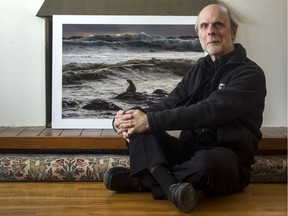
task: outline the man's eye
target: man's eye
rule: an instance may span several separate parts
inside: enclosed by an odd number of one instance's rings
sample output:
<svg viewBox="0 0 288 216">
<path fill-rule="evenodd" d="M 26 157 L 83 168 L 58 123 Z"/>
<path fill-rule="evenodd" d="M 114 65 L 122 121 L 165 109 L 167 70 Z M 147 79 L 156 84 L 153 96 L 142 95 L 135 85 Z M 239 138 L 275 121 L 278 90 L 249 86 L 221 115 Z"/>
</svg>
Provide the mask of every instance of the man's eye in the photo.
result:
<svg viewBox="0 0 288 216">
<path fill-rule="evenodd" d="M 214 23 L 214 27 L 216 28 L 220 28 L 223 27 L 223 23 L 219 22 L 215 22 L 217 23 Z"/>
<path fill-rule="evenodd" d="M 199 26 L 203 29 L 204 29 L 208 28 L 208 24 L 202 24 Z"/>
</svg>

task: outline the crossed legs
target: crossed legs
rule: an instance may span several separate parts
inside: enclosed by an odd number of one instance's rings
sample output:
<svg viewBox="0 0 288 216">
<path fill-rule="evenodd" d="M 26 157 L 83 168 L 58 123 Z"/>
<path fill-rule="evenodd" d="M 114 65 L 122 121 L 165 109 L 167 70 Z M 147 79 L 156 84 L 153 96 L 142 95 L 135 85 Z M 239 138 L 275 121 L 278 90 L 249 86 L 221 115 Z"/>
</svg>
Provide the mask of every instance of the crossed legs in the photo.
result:
<svg viewBox="0 0 288 216">
<path fill-rule="evenodd" d="M 171 136 L 164 132 L 157 134 L 147 133 L 141 134 L 136 134 L 131 137 L 129 145 L 130 159 L 130 172 L 131 176 L 137 176 L 137 174 L 146 169 L 152 171 L 160 165 L 165 165 L 174 178 L 179 182 L 189 182 L 195 188 L 203 191 L 208 194 L 215 195 L 220 195 L 234 193 L 241 191 L 249 183 L 249 170 L 243 169 L 235 152 L 227 148 L 221 147 L 214 147 L 206 149 L 195 150 L 192 146 L 181 142 L 176 138 Z"/>
<path fill-rule="evenodd" d="M 201 190 L 208 195 L 221 195 L 239 192 L 248 184 L 249 176 L 249 172 L 245 173 L 240 164 L 237 155 L 232 150 L 222 147 L 211 147 L 204 149 L 195 149 L 192 144 L 184 143 L 164 132 L 159 134 L 149 133 L 141 133 L 132 135 L 129 140 L 130 170 L 126 170 L 122 168 L 110 169 L 104 177 L 104 183 L 108 189 L 121 192 L 126 190 L 139 191 L 147 191 L 148 187 L 155 199 L 161 199 L 166 198 L 181 211 L 188 212 L 193 209 L 198 200 L 196 190 Z"/>
</svg>

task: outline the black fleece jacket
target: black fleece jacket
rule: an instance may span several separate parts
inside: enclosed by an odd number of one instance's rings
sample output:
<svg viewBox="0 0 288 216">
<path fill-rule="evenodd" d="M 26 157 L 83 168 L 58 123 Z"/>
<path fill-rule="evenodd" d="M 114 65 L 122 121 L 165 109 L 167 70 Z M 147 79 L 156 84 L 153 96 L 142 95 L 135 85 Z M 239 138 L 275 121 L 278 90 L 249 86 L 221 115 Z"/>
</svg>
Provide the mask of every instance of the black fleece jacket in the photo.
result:
<svg viewBox="0 0 288 216">
<path fill-rule="evenodd" d="M 150 132 L 170 130 L 182 130 L 180 139 L 185 142 L 190 143 L 200 149 L 212 146 L 223 146 L 234 150 L 237 154 L 242 164 L 247 165 L 254 163 L 254 155 L 262 135 L 260 129 L 263 119 L 262 114 L 263 114 L 266 91 L 265 76 L 263 70 L 254 62 L 247 57 L 245 49 L 239 44 L 235 44 L 235 50 L 213 62 L 210 56 L 200 58 L 190 71 L 184 76 L 182 80 L 170 94 L 168 97 L 159 103 L 152 105 L 144 110 L 147 114 Z M 208 138 L 209 142 L 194 142 L 203 136 Z"/>
</svg>

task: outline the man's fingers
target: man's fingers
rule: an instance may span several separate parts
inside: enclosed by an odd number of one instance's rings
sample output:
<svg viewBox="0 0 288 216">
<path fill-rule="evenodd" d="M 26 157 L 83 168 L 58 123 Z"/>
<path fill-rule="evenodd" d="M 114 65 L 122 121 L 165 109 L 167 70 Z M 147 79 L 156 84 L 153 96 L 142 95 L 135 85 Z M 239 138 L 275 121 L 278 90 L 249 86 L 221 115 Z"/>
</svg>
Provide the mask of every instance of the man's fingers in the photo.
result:
<svg viewBox="0 0 288 216">
<path fill-rule="evenodd" d="M 128 114 L 126 113 L 122 115 L 121 118 L 123 120 L 131 120 L 133 118 L 132 114 Z"/>
<path fill-rule="evenodd" d="M 122 122 L 119 126 L 119 128 L 123 129 L 121 130 L 126 130 L 131 128 L 135 126 L 130 122 Z"/>
</svg>

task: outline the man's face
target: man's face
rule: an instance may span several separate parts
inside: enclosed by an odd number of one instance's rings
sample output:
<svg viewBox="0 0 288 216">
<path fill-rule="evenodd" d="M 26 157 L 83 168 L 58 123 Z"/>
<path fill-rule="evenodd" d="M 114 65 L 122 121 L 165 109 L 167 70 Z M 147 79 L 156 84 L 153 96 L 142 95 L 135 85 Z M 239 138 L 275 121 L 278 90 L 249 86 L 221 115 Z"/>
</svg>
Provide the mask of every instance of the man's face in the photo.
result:
<svg viewBox="0 0 288 216">
<path fill-rule="evenodd" d="M 234 50 L 234 42 L 236 35 L 236 31 L 232 32 L 230 20 L 228 15 L 226 9 L 220 6 L 216 5 L 209 5 L 203 9 L 200 13 L 198 17 L 198 34 L 200 41 L 203 50 L 209 53 L 213 61 L 222 56 Z"/>
</svg>

